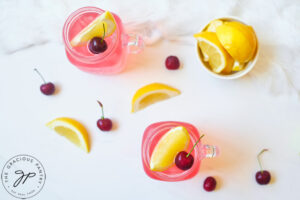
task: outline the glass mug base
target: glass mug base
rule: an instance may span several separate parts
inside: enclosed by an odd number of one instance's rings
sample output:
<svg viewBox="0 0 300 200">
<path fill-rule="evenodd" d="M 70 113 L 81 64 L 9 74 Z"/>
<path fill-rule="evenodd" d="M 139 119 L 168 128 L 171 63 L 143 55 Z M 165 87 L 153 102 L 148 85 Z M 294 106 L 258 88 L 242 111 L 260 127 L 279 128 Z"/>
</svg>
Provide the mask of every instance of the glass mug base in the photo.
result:
<svg viewBox="0 0 300 200">
<path fill-rule="evenodd" d="M 84 28 L 88 25 L 105 11 L 101 9 L 94 7 L 84 7 L 77 10 L 70 15 L 66 21 L 63 30 L 63 40 L 65 45 L 65 49 L 67 57 L 71 63 L 79 68 L 80 70 L 92 73 L 103 74 L 112 74 L 119 73 L 125 69 L 126 63 L 127 58 L 129 53 L 138 53 L 143 47 L 143 41 L 140 36 L 133 37 L 129 36 L 125 31 L 121 20 L 116 14 L 112 13 L 115 19 L 116 23 L 116 28 L 113 34 L 105 38 L 108 47 L 106 51 L 102 53 L 96 54 L 91 53 L 88 48 L 88 44 L 77 46 L 75 47 L 71 46 L 70 41 Z"/>
<path fill-rule="evenodd" d="M 150 161 L 152 153 L 156 145 L 162 136 L 169 131 L 169 130 L 178 126 L 182 126 L 186 128 L 190 136 L 190 143 L 186 151 L 189 152 L 200 136 L 198 130 L 192 125 L 188 123 L 171 121 L 167 121 L 165 122 L 160 122 L 152 124 L 146 128 L 143 136 L 142 145 L 142 161 L 144 170 L 147 175 L 151 178 L 162 181 L 168 181 L 170 182 L 187 180 L 195 176 L 198 172 L 200 168 L 201 160 L 205 158 L 209 158 L 213 157 L 218 156 L 219 150 L 216 146 L 208 145 L 204 145 L 199 142 L 191 153 L 194 158 L 194 162 L 193 166 L 189 169 L 184 171 L 178 168 L 174 165 L 168 169 L 164 171 L 154 171 L 150 170 Z"/>
</svg>

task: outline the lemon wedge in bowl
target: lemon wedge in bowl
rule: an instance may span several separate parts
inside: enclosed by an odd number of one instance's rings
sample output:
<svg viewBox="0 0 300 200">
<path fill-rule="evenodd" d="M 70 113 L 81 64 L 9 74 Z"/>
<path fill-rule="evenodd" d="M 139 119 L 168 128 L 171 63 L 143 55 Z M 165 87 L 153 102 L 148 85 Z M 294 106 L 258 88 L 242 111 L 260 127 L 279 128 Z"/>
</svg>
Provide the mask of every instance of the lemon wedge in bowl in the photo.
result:
<svg viewBox="0 0 300 200">
<path fill-rule="evenodd" d="M 90 149 L 89 141 L 88 137 L 88 133 L 84 126 L 82 124 L 75 120 L 70 118 L 65 117 L 61 117 L 53 120 L 47 123 L 46 126 L 53 130 L 60 135 L 63 136 L 71 142 L 82 149 L 83 150 L 88 153 Z"/>
<path fill-rule="evenodd" d="M 254 31 L 252 27 L 236 21 L 230 21 L 224 23 L 216 28 L 216 33 L 219 40 L 224 47 L 227 51 L 233 58 L 241 63 L 244 63 L 250 61 L 255 56 L 257 45 L 257 39 Z"/>
<path fill-rule="evenodd" d="M 162 136 L 156 145 L 151 156 L 150 163 L 150 169 L 153 171 L 163 171 L 167 169 L 173 165 L 174 163 L 175 158 L 178 152 L 185 150 L 188 146 L 189 145 L 190 137 L 188 131 L 183 126 L 179 126 L 169 130 L 167 133 Z"/>
<path fill-rule="evenodd" d="M 207 27 L 205 31 L 210 32 L 216 32 L 216 28 L 224 23 L 221 19 L 217 19 L 212 21 L 211 21 Z"/>
<path fill-rule="evenodd" d="M 137 90 L 132 99 L 132 112 L 136 112 L 146 107 L 159 101 L 160 101 L 176 96 L 180 94 L 180 91 L 174 88 L 164 84 L 158 83 L 153 83 L 145 86 Z"/>
<path fill-rule="evenodd" d="M 210 67 L 213 72 L 217 73 L 221 73 L 228 74 L 231 72 L 233 63 L 234 61 L 233 59 L 224 48 L 218 39 L 218 38 L 215 32 L 199 32 L 201 33 L 194 34 L 194 36 L 197 40 L 198 41 L 198 45 L 203 55 L 204 59 L 204 61 L 208 62 Z"/>
<path fill-rule="evenodd" d="M 92 39 L 92 38 L 97 36 L 100 37 L 107 37 L 113 34 L 117 26 L 114 17 L 109 11 L 105 11 L 104 13 L 99 16 L 95 19 L 83 29 L 72 39 L 70 43 L 73 47 L 85 44 L 87 42 Z"/>
</svg>

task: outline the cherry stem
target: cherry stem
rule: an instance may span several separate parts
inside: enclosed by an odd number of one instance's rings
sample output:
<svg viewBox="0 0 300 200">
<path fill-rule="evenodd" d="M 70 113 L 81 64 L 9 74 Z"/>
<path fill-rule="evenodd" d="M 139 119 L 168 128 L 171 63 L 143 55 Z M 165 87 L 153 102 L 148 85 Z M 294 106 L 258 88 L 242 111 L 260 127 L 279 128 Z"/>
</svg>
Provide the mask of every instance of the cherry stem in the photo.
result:
<svg viewBox="0 0 300 200">
<path fill-rule="evenodd" d="M 44 78 L 40 72 L 35 68 L 34 67 L 34 71 L 40 76 L 44 83 L 46 83 L 45 79 Z"/>
<path fill-rule="evenodd" d="M 103 106 L 101 102 L 97 100 L 97 101 L 100 106 L 102 111 L 102 115 L 101 119 L 104 119 L 104 111 Z"/>
<path fill-rule="evenodd" d="M 105 26 L 103 22 L 103 29 L 104 31 L 101 43 L 103 43 L 104 38 L 106 33 L 105 30 Z"/>
<path fill-rule="evenodd" d="M 260 157 L 264 152 L 268 151 L 268 149 L 262 149 L 258 155 L 257 154 L 257 158 L 261 171 L 261 173 L 263 173 L 263 169 L 261 164 Z"/>
<path fill-rule="evenodd" d="M 191 153 L 195 147 L 201 139 L 202 138 L 205 136 L 204 134 L 200 136 L 200 137 L 193 146 L 189 153 L 185 156 L 188 157 Z"/>
</svg>

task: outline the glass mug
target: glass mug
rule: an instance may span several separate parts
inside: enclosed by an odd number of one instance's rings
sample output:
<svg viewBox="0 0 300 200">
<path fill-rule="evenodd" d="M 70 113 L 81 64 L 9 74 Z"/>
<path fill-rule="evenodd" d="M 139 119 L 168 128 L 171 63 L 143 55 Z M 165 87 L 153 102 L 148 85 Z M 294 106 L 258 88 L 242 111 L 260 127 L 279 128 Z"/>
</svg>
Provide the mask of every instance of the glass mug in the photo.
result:
<svg viewBox="0 0 300 200">
<path fill-rule="evenodd" d="M 185 151 L 189 152 L 200 136 L 197 129 L 193 125 L 183 122 L 167 121 L 165 122 L 160 122 L 152 124 L 146 128 L 143 136 L 142 145 L 142 161 L 145 173 L 151 178 L 163 181 L 181 181 L 189 179 L 195 176 L 198 172 L 200 167 L 201 161 L 205 158 L 211 158 L 219 155 L 219 150 L 216 146 L 208 145 L 201 144 L 201 139 L 195 147 L 191 154 L 193 155 L 194 161 L 193 166 L 189 169 L 184 171 L 176 167 L 175 165 L 164 171 L 150 171 L 150 159 L 153 151 L 160 138 L 171 129 L 178 126 L 182 126 L 186 128 L 190 136 L 190 142 L 188 147 Z"/>
<path fill-rule="evenodd" d="M 67 19 L 64 25 L 63 30 L 63 39 L 66 53 L 67 57 L 72 64 L 76 66 L 83 71 L 100 74 L 113 74 L 118 73 L 124 70 L 128 53 L 137 53 L 142 50 L 144 45 L 143 41 L 140 36 L 130 35 L 126 34 L 121 20 L 116 14 L 112 13 L 115 19 L 117 25 L 115 30 L 113 34 L 105 38 L 108 47 L 106 51 L 102 53 L 96 54 L 91 53 L 88 48 L 88 44 L 81 46 L 71 47 L 70 41 L 84 28 L 105 11 L 99 8 L 93 7 L 84 7 L 77 10 L 70 15 Z"/>
</svg>

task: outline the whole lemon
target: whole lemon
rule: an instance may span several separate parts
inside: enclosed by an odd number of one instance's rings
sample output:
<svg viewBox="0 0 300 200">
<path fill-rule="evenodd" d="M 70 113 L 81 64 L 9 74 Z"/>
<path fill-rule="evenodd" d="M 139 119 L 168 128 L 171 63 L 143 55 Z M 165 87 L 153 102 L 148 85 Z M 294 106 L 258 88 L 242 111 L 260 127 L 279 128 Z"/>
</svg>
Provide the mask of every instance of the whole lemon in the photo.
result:
<svg viewBox="0 0 300 200">
<path fill-rule="evenodd" d="M 216 28 L 216 33 L 218 38 L 222 45 L 233 58 L 241 63 L 244 63 L 250 61 L 254 56 L 256 52 L 257 44 L 257 39 L 254 31 L 252 27 L 241 23 L 236 21 L 229 21 L 231 22 L 226 22 Z"/>
</svg>

